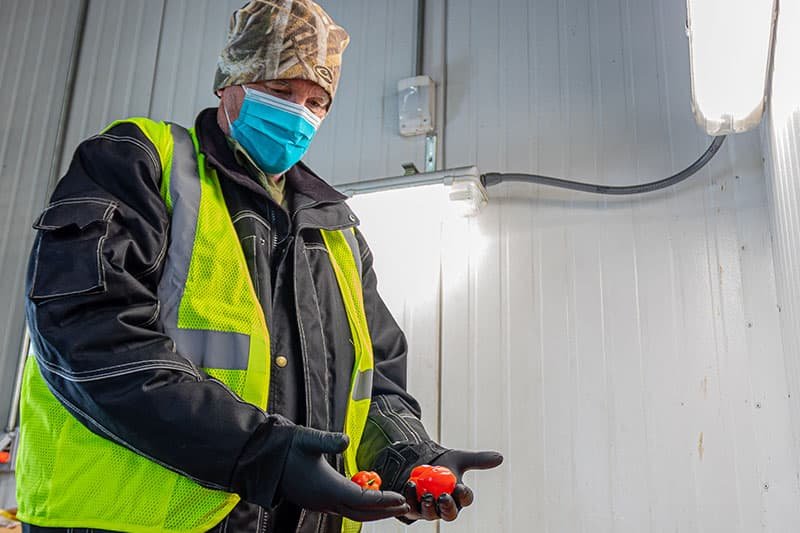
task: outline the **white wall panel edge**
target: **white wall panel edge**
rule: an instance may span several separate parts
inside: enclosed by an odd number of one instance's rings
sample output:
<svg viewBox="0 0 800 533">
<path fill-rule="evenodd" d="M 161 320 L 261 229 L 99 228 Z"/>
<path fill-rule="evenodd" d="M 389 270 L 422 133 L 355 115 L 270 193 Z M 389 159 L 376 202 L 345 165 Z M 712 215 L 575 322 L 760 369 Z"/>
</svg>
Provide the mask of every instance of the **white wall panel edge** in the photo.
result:
<svg viewBox="0 0 800 533">
<path fill-rule="evenodd" d="M 792 489 L 795 505 L 800 497 L 800 206 L 800 120 L 800 75 L 797 68 L 797 51 L 800 47 L 800 38 L 797 34 L 797 28 L 800 23 L 800 5 L 796 2 L 782 2 L 776 32 L 771 91 L 766 119 L 761 130 L 767 169 L 769 203 L 781 333 L 785 354 L 785 374 L 790 398 L 792 443 L 795 461 L 792 471 Z"/>
</svg>

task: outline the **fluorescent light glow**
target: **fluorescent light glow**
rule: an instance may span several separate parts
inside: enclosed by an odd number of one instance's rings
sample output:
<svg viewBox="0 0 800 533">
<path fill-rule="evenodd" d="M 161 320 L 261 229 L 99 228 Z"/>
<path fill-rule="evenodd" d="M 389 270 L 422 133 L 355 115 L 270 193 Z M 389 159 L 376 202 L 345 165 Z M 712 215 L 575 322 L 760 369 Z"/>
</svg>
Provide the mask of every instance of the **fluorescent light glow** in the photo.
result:
<svg viewBox="0 0 800 533">
<path fill-rule="evenodd" d="M 800 131 L 800 3 L 796 0 L 782 3 L 780 8 L 781 12 L 776 34 L 773 80 L 769 106 L 774 128 L 786 127 L 790 131 Z"/>
<path fill-rule="evenodd" d="M 403 323 L 403 310 L 410 301 L 420 311 L 426 308 L 433 309 L 437 295 L 433 289 L 439 281 L 435 279 L 438 267 L 441 243 L 443 208 L 448 205 L 443 185 L 429 185 L 420 187 L 361 194 L 352 198 L 347 202 L 360 219 L 359 229 L 365 236 L 373 253 L 374 266 L 380 282 L 381 294 L 399 322 Z"/>
<path fill-rule="evenodd" d="M 687 30 L 690 46 L 693 112 L 698 123 L 709 135 L 722 135 L 750 130 L 759 124 L 764 110 L 765 94 L 776 4 L 776 0 L 687 0 L 688 22 Z"/>
<path fill-rule="evenodd" d="M 461 206 L 450 199 L 451 188 L 442 184 L 430 184 L 416 187 L 358 194 L 347 201 L 360 220 L 359 230 L 363 232 L 373 252 L 374 266 L 378 276 L 382 296 L 401 325 L 407 313 L 419 314 L 435 308 L 440 284 L 441 261 L 445 261 L 448 274 L 444 280 L 446 290 L 459 290 L 466 285 L 470 261 L 480 265 L 488 249 L 491 231 L 491 223 L 485 228 L 481 217 L 464 217 Z"/>
</svg>

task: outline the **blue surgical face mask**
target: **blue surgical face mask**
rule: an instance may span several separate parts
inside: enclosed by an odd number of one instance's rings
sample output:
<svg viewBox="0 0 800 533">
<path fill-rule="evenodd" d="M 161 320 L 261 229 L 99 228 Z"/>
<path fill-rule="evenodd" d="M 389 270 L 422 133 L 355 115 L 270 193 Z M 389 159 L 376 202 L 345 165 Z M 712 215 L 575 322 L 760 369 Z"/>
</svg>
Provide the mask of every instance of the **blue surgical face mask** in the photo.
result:
<svg viewBox="0 0 800 533">
<path fill-rule="evenodd" d="M 231 135 L 247 152 L 259 167 L 268 175 L 281 175 L 298 162 L 306 152 L 322 120 L 303 106 L 243 86 L 245 97 L 238 118 L 230 124 Z"/>
</svg>

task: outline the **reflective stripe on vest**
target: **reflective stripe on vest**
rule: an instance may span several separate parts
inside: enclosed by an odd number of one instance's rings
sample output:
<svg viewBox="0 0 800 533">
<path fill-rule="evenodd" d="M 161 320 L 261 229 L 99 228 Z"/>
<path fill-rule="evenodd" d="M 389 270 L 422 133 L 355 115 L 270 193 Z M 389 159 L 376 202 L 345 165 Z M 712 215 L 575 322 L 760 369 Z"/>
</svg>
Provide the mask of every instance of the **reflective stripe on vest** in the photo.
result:
<svg viewBox="0 0 800 533">
<path fill-rule="evenodd" d="M 163 168 L 161 194 L 171 214 L 171 241 L 158 291 L 161 308 L 161 321 L 180 353 L 249 402 L 266 409 L 270 368 L 269 337 L 263 312 L 255 294 L 241 247 L 226 207 L 215 171 L 207 168 L 193 132 L 144 119 L 121 121 L 135 123 L 155 146 Z M 32 524 L 54 527 L 79 527 L 151 533 L 163 531 L 199 532 L 208 530 L 222 520 L 239 501 L 239 496 L 206 488 L 88 430 L 63 407 L 43 381 L 34 357 L 27 359 L 21 406 L 22 414 L 17 491 L 20 518 Z M 355 459 L 369 410 L 373 365 L 372 350 L 361 291 L 361 258 L 353 231 L 323 232 L 351 329 L 356 355 L 344 430 L 352 442 L 344 457 L 349 476 L 357 470 Z M 345 521 L 342 530 L 348 533 L 360 531 L 358 522 Z"/>
<path fill-rule="evenodd" d="M 223 199 L 216 173 L 206 171 L 205 164 L 199 164 L 195 142 L 190 132 L 177 125 L 170 125 L 174 146 L 168 189 L 172 207 L 171 243 L 159 289 L 165 331 L 173 338 L 180 353 L 215 377 L 219 378 L 245 400 L 266 410 L 267 404 L 270 366 L 269 337 L 263 313 L 249 277 L 247 264 Z"/>
</svg>

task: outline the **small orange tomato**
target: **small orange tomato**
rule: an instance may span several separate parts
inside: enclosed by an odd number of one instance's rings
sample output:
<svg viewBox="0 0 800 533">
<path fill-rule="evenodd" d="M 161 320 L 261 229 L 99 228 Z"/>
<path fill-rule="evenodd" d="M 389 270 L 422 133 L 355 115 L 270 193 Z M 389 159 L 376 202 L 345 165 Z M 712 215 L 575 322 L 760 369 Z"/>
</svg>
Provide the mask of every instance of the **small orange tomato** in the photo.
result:
<svg viewBox="0 0 800 533">
<path fill-rule="evenodd" d="M 454 490 L 457 480 L 454 474 L 446 467 L 426 465 L 420 465 L 413 469 L 409 480 L 415 483 L 416 487 L 417 497 L 421 501 L 424 495 L 430 493 L 434 499 L 438 499 L 440 495 L 446 493 L 450 494 Z"/>
<path fill-rule="evenodd" d="M 353 476 L 351 480 L 356 483 L 364 489 L 371 490 L 380 490 L 381 480 L 380 476 L 376 473 L 371 471 L 360 471 Z"/>
</svg>

